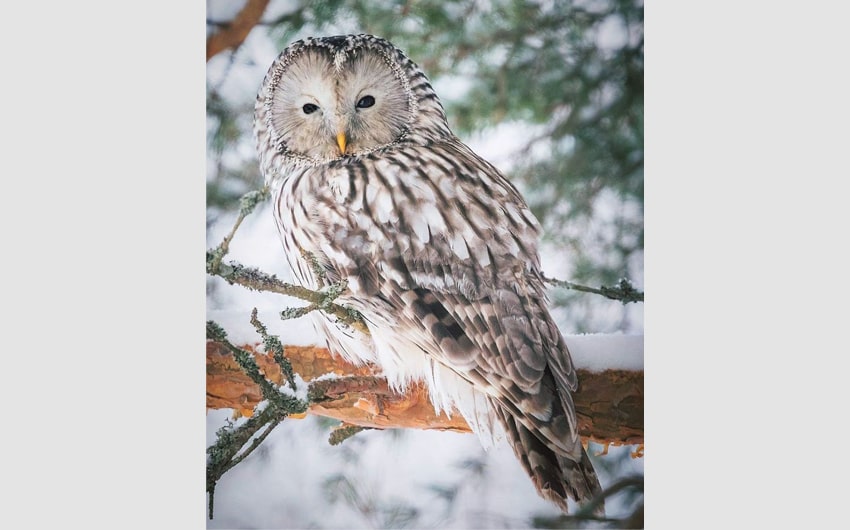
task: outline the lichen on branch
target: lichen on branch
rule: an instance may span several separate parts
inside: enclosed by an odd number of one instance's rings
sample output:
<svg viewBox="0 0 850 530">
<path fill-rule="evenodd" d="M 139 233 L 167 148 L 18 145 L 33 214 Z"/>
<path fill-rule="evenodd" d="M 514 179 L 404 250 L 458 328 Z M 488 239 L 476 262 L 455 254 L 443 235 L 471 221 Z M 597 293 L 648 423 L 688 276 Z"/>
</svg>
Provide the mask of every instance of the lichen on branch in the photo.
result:
<svg viewBox="0 0 850 530">
<path fill-rule="evenodd" d="M 255 361 L 253 353 L 232 344 L 227 338 L 226 332 L 215 321 L 208 321 L 206 327 L 208 340 L 215 341 L 228 351 L 251 381 L 259 387 L 268 405 L 263 407 L 243 424 L 238 426 L 229 423 L 217 431 L 216 443 L 207 448 L 207 491 L 209 495 L 209 518 L 213 519 L 215 486 L 223 474 L 238 464 L 256 449 L 276 426 L 291 414 L 303 414 L 308 409 L 308 403 L 294 396 L 280 391 L 276 384 L 267 379 Z M 265 326 L 257 320 L 255 310 L 252 316 L 266 343 L 271 345 L 280 344 L 277 337 L 272 338 L 265 333 Z M 291 374 L 291 366 L 288 361 L 280 366 L 284 372 L 288 366 Z M 283 358 L 281 345 L 280 355 L 273 353 L 275 360 Z M 258 437 L 253 438 L 262 428 L 266 428 Z M 292 390 L 296 390 L 294 380 L 291 380 Z M 243 450 L 250 439 L 252 443 Z"/>
<path fill-rule="evenodd" d="M 229 251 L 229 245 L 242 222 L 256 207 L 260 203 L 270 197 L 267 186 L 261 189 L 248 192 L 240 198 L 240 210 L 234 225 L 217 247 L 206 251 L 206 270 L 209 275 L 221 277 L 230 284 L 237 284 L 252 290 L 272 292 L 298 298 L 311 303 L 305 307 L 284 309 L 281 314 L 281 319 L 297 318 L 315 310 L 320 310 L 337 318 L 338 323 L 351 327 L 360 332 L 368 335 L 369 331 L 359 312 L 351 308 L 339 305 L 333 302 L 347 289 L 347 282 L 332 283 L 319 291 L 315 291 L 279 280 L 275 275 L 269 275 L 255 268 L 246 267 L 236 262 L 223 263 L 223 259 Z"/>
<path fill-rule="evenodd" d="M 644 293 L 635 289 L 632 283 L 627 278 L 621 278 L 617 285 L 613 287 L 609 286 L 602 286 L 595 288 L 582 285 L 567 281 L 544 277 L 544 281 L 550 284 L 567 289 L 583 292 L 603 295 L 607 298 L 614 300 L 621 301 L 624 305 L 631 302 L 644 302 Z"/>
</svg>

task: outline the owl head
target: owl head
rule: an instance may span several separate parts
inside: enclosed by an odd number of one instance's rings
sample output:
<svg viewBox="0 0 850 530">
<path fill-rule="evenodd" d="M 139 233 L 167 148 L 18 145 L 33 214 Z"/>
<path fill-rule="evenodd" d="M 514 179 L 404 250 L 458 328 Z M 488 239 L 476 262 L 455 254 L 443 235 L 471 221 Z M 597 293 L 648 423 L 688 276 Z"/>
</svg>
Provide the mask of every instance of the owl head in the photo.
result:
<svg viewBox="0 0 850 530">
<path fill-rule="evenodd" d="M 357 157 L 406 142 L 425 143 L 451 136 L 443 108 L 427 77 L 403 52 L 384 39 L 368 34 L 303 39 L 288 46 L 271 66 L 258 95 L 255 110 L 255 134 L 265 175 L 284 164 L 318 165 L 346 157 Z"/>
</svg>

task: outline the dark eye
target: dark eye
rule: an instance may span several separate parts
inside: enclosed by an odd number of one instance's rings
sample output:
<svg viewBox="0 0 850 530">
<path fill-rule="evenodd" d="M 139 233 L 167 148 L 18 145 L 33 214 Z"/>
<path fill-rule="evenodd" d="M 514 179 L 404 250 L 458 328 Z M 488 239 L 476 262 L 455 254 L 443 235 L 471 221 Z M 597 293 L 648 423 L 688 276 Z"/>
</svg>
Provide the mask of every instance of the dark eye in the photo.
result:
<svg viewBox="0 0 850 530">
<path fill-rule="evenodd" d="M 302 108 L 303 112 L 306 114 L 310 114 L 316 111 L 319 107 L 317 105 L 310 103 L 306 103 Z"/>
<path fill-rule="evenodd" d="M 359 108 L 367 108 L 372 107 L 375 103 L 375 99 L 372 95 L 368 95 L 363 97 L 357 102 L 356 107 Z"/>
</svg>

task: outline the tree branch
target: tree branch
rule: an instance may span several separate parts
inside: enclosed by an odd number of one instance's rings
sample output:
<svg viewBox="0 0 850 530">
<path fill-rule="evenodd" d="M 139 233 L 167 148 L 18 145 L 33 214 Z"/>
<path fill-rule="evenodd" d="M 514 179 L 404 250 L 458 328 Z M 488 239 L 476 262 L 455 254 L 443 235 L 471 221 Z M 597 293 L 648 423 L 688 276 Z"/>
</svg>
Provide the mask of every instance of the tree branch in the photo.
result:
<svg viewBox="0 0 850 530">
<path fill-rule="evenodd" d="M 571 282 L 549 278 L 544 276 L 544 281 L 553 285 L 572 290 L 603 295 L 607 298 L 620 301 L 625 305 L 630 302 L 644 302 L 644 293 L 635 289 L 628 279 L 621 278 L 616 287 L 603 286 L 596 288 L 585 286 Z"/>
<path fill-rule="evenodd" d="M 238 47 L 245 39 L 253 27 L 258 24 L 270 0 L 248 0 L 243 8 L 232 21 L 217 32 L 208 37 L 206 47 L 206 61 L 226 49 Z"/>
<path fill-rule="evenodd" d="M 467 432 L 471 430 L 460 414 L 436 415 L 424 385 L 414 385 L 402 396 L 391 391 L 375 366 L 355 366 L 332 357 L 325 348 L 286 346 L 285 352 L 294 372 L 310 383 L 308 395 L 311 403 L 307 413 L 337 419 L 348 425 L 379 429 L 394 428 L 434 429 Z M 643 444 L 643 372 L 608 370 L 600 373 L 578 370 L 579 388 L 574 395 L 580 436 L 599 443 L 626 444 Z M 232 408 L 245 415 L 251 415 L 253 407 L 263 399 L 260 389 L 241 371 L 226 346 L 211 339 L 207 344 L 207 408 Z M 272 354 L 259 353 L 251 345 L 241 348 L 253 352 L 257 364 L 270 381 L 281 384 L 285 379 Z M 335 378 L 318 378 L 327 373 L 334 374 Z"/>
<path fill-rule="evenodd" d="M 369 331 L 362 319 L 361 315 L 355 310 L 338 305 L 332 302 L 343 292 L 343 285 L 336 284 L 329 287 L 324 291 L 314 291 L 300 286 L 287 283 L 280 280 L 274 275 L 267 274 L 257 269 L 246 267 L 236 262 L 222 263 L 218 252 L 208 250 L 206 254 L 207 266 L 207 273 L 214 276 L 219 276 L 231 284 L 237 284 L 253 290 L 271 292 L 286 295 L 310 302 L 311 306 L 307 308 L 290 308 L 281 313 L 283 318 L 293 318 L 301 316 L 307 312 L 318 309 L 337 317 L 338 321 L 368 335 Z"/>
<path fill-rule="evenodd" d="M 207 339 L 213 341 L 226 351 L 241 370 L 242 374 L 260 391 L 263 398 L 268 401 L 268 405 L 238 427 L 231 422 L 218 430 L 216 442 L 207 449 L 207 481 L 206 490 L 209 494 L 208 518 L 212 519 L 214 514 L 214 500 L 216 484 L 223 474 L 238 464 L 254 451 L 277 425 L 291 414 L 304 414 L 309 404 L 296 397 L 279 392 L 275 385 L 266 378 L 257 364 L 253 352 L 233 345 L 227 338 L 225 331 L 215 322 L 207 321 L 206 327 Z M 274 346 L 274 340 L 265 333 L 265 328 L 256 318 L 256 308 L 251 320 L 264 339 L 264 343 L 273 348 L 272 358 L 279 363 L 282 357 Z M 253 436 L 264 427 L 266 428 L 259 436 L 253 439 L 247 448 L 242 449 Z M 282 374 L 286 372 L 286 365 L 280 363 L 279 368 Z M 290 379 L 293 393 L 296 389 L 294 382 Z"/>
</svg>

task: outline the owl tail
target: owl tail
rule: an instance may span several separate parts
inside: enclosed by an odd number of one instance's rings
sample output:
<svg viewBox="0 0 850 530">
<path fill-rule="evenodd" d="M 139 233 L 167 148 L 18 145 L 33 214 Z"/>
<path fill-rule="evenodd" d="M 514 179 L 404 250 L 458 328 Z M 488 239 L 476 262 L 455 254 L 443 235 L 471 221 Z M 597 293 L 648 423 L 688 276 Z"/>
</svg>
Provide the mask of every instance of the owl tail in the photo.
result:
<svg viewBox="0 0 850 530">
<path fill-rule="evenodd" d="M 567 509 L 567 496 L 580 504 L 585 504 L 601 491 L 599 480 L 586 452 L 579 442 L 578 447 L 581 451 L 581 458 L 577 460 L 563 454 L 563 450 L 546 443 L 543 439 L 520 423 L 515 416 L 502 409 L 497 416 L 504 427 L 513 449 L 522 466 L 530 477 L 540 495 L 556 504 L 566 513 Z M 600 503 L 592 512 L 598 516 L 604 516 L 604 501 Z"/>
</svg>

